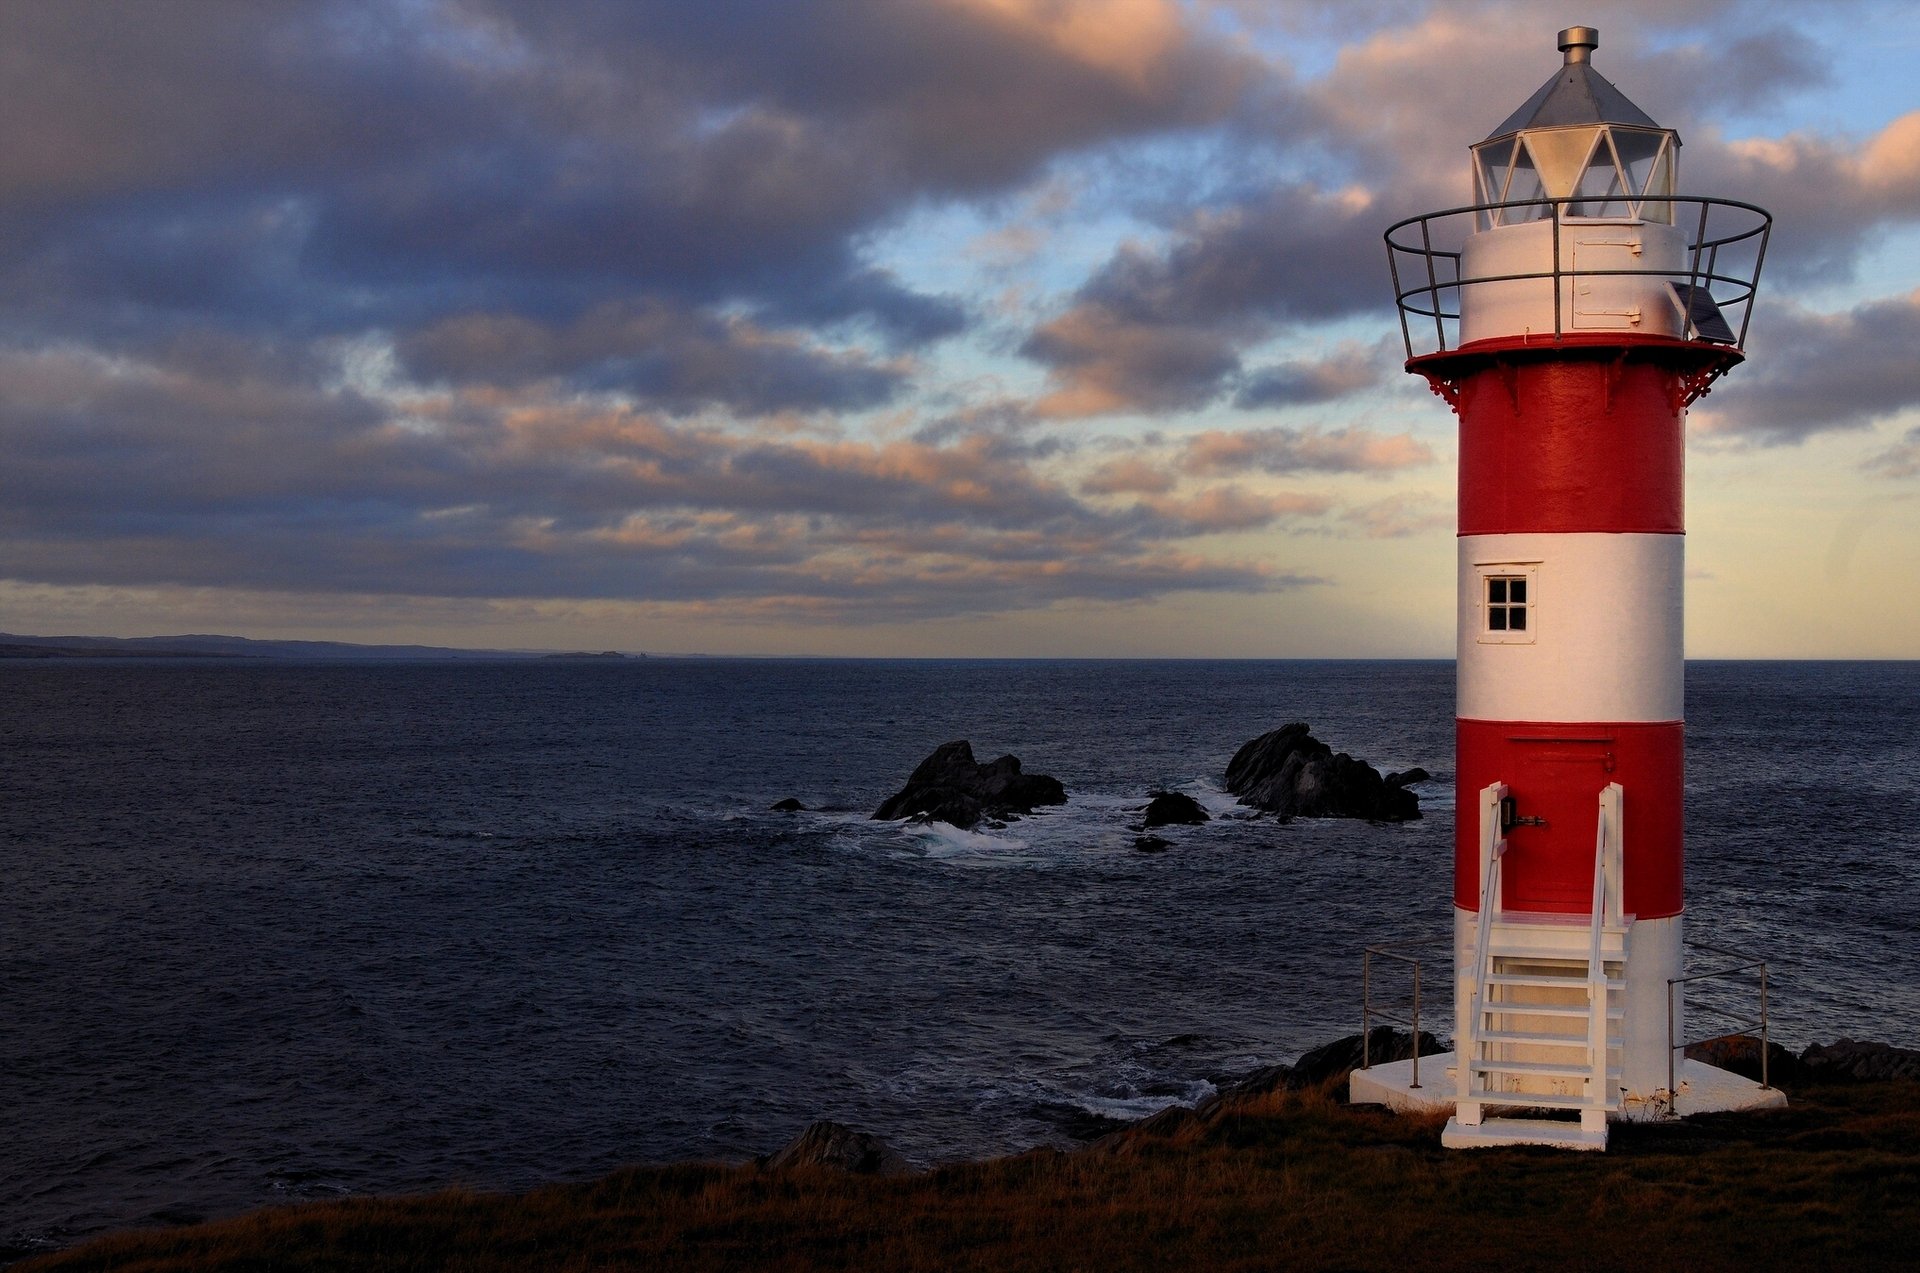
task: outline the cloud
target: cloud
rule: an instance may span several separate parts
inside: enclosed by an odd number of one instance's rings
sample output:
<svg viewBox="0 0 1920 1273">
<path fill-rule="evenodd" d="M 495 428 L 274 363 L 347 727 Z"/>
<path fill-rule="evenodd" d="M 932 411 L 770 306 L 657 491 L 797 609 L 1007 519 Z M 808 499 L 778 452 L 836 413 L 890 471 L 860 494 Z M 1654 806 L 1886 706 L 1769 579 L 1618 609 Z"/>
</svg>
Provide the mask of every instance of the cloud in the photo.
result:
<svg viewBox="0 0 1920 1273">
<path fill-rule="evenodd" d="M 1210 474 L 1255 471 L 1276 474 L 1307 472 L 1383 474 L 1432 463 L 1432 449 L 1409 434 L 1385 435 L 1350 425 L 1330 432 L 1314 427 L 1297 429 L 1277 427 L 1242 431 L 1206 431 L 1193 436 L 1186 445 L 1179 464 L 1186 472 Z"/>
<path fill-rule="evenodd" d="M 1749 341 L 1750 361 L 1734 372 L 1693 410 L 1704 432 L 1766 445 L 1799 443 L 1818 433 L 1861 428 L 1920 404 L 1920 378 L 1914 375 L 1914 351 L 1920 347 L 1920 291 L 1901 297 L 1870 302 L 1841 313 L 1820 313 L 1781 303 L 1762 304 Z"/>
<path fill-rule="evenodd" d="M 1288 361 L 1251 372 L 1243 380 L 1234 398 L 1234 405 L 1244 410 L 1307 405 L 1332 401 L 1378 385 L 1385 379 L 1385 371 L 1396 363 L 1397 346 L 1384 341 L 1368 346 L 1349 341 L 1321 359 Z"/>
<path fill-rule="evenodd" d="M 0 355 L 9 395 L 0 406 L 0 551 L 12 579 L 62 585 L 229 587 L 273 591 L 519 599 L 563 598 L 757 604 L 766 599 L 818 616 L 983 614 L 1068 599 L 1138 600 L 1187 589 L 1265 590 L 1301 586 L 1311 575 L 1199 555 L 1185 541 L 1319 512 L 1322 501 L 1217 488 L 1115 508 L 1090 506 L 1046 470 L 1048 450 L 993 431 L 968 432 L 941 443 L 759 436 L 560 392 L 548 382 L 386 395 L 349 388 L 337 365 L 279 357 L 270 346 L 187 347 L 170 363 L 73 350 Z"/>
<path fill-rule="evenodd" d="M 1891 478 L 1909 478 L 1920 477 L 1920 426 L 1907 430 L 1901 441 L 1871 457 L 1864 466 L 1868 471 L 1878 473 Z"/>
<path fill-rule="evenodd" d="M 1450 530 L 1456 525 L 1453 510 L 1442 506 L 1433 497 L 1417 493 L 1401 493 L 1346 509 L 1342 514 L 1343 521 L 1358 528 L 1370 539 L 1405 538 Z"/>
<path fill-rule="evenodd" d="M 966 317 L 952 298 L 920 294 L 863 259 L 866 234 L 928 198 L 985 196 L 1017 187 L 1063 152 L 1214 122 L 1232 113 L 1264 70 L 1258 60 L 1196 27 L 1174 4 L 1136 0 L 1108 13 L 1082 5 L 833 3 L 822 8 L 746 0 L 652 4 L 490 2 L 402 6 L 291 1 L 270 6 L 212 2 L 180 13 L 87 4 L 9 7 L 0 19 L 10 111 L 0 126 L 0 281 L 16 326 L 87 338 L 118 316 L 344 332 L 408 327 L 470 312 L 511 312 L 542 323 L 574 322 L 600 304 L 654 301 L 762 312 L 771 324 L 863 321 L 897 349 L 957 333 Z"/>
<path fill-rule="evenodd" d="M 1240 368 L 1231 337 L 1208 327 L 1186 328 L 1176 324 L 1131 320 L 1097 303 L 1080 305 L 1033 331 L 1020 352 L 1052 367 L 1052 389 L 1035 404 L 1036 413 L 1044 417 L 1073 418 L 1127 411 L 1164 412 L 1199 407 L 1215 396 L 1221 383 Z"/>
<path fill-rule="evenodd" d="M 1165 465 L 1137 456 L 1129 456 L 1099 465 L 1080 485 L 1081 492 L 1092 495 L 1133 494 L 1159 495 L 1170 492 L 1176 484 L 1176 477 Z"/>
<path fill-rule="evenodd" d="M 544 378 L 566 379 L 584 388 L 625 393 L 644 404 L 682 413 L 717 405 L 748 416 L 787 410 L 856 411 L 885 403 L 898 393 L 907 377 L 904 367 L 878 362 L 855 351 L 826 349 L 792 332 L 770 332 L 745 319 L 719 319 L 656 303 L 633 305 L 608 303 L 564 325 L 548 325 L 510 313 L 460 315 L 403 335 L 397 351 L 406 370 L 425 381 L 517 385 Z"/>
<path fill-rule="evenodd" d="M 1366 193 L 1284 185 L 1245 202 L 1198 211 L 1186 220 L 1164 251 L 1129 245 L 1118 251 L 1079 289 L 1067 310 L 1035 329 L 1020 351 L 1051 369 L 1051 390 L 1037 408 L 1042 414 L 1070 417 L 1129 411 L 1162 412 L 1202 406 L 1222 393 L 1241 371 L 1240 352 L 1289 322 L 1333 318 L 1386 304 L 1389 290 L 1380 277 L 1379 217 Z"/>
<path fill-rule="evenodd" d="M 1330 509 L 1332 501 L 1324 496 L 1305 494 L 1258 494 L 1230 484 L 1207 488 L 1187 496 L 1156 496 L 1143 501 L 1142 505 L 1186 534 L 1197 535 L 1261 529 L 1285 517 L 1320 516 Z"/>
</svg>

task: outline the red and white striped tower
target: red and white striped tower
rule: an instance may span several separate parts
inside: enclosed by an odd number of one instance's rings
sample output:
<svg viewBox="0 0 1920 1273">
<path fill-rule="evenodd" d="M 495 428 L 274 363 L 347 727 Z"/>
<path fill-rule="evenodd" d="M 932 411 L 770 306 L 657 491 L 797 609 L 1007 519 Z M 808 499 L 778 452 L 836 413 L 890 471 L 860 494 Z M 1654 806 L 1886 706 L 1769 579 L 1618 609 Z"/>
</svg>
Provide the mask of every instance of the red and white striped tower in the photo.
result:
<svg viewBox="0 0 1920 1273">
<path fill-rule="evenodd" d="M 1579 1110 L 1588 1144 L 1605 1142 L 1605 1119 L 1670 1108 L 1669 1040 L 1682 1038 L 1667 983 L 1682 974 L 1684 412 L 1714 378 L 1737 364 L 1770 219 L 1751 205 L 1678 195 L 1674 181 L 1679 137 L 1650 119 L 1590 66 L 1598 32 L 1578 26 L 1559 33 L 1564 66 L 1473 152 L 1476 206 L 1404 221 L 1388 233 L 1411 370 L 1426 377 L 1459 415 L 1455 949 L 1458 1110 L 1448 1144 L 1556 1138 L 1484 1129 L 1480 1106 L 1515 1104 Z"/>
</svg>

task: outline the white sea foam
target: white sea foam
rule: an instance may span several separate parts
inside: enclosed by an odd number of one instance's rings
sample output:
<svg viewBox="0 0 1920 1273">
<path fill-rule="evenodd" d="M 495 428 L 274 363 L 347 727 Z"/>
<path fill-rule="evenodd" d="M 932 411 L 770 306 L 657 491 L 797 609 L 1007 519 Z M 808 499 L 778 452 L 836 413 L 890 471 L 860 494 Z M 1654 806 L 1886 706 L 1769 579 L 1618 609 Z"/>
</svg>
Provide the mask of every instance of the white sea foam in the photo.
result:
<svg viewBox="0 0 1920 1273">
<path fill-rule="evenodd" d="M 920 841 L 926 857 L 939 860 L 970 859 L 984 856 L 1001 857 L 1022 852 L 1030 847 L 1028 840 L 1004 833 L 966 830 L 940 822 L 908 823 L 904 828 L 907 834 Z"/>
<path fill-rule="evenodd" d="M 1077 1107 L 1102 1117 L 1128 1121 L 1141 1119 L 1175 1106 L 1191 1107 L 1217 1092 L 1215 1085 L 1205 1080 L 1197 1080 L 1185 1085 L 1180 1092 L 1171 1094 L 1154 1094 L 1126 1097 L 1114 1097 L 1095 1094 L 1075 1094 L 1067 1098 Z"/>
</svg>

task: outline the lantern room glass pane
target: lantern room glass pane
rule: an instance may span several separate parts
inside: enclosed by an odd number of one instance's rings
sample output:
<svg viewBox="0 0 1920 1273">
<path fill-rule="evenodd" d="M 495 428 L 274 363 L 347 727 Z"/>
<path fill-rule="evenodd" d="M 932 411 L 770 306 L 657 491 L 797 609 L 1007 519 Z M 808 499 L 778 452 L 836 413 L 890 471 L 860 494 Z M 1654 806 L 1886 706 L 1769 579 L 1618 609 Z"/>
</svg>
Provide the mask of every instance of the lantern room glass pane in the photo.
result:
<svg viewBox="0 0 1920 1273">
<path fill-rule="evenodd" d="M 1499 144 L 1490 144 L 1475 149 L 1475 181 L 1476 187 L 1474 203 L 1498 203 L 1503 199 L 1514 147 L 1519 143 L 1515 140 Z M 1484 230 L 1495 224 L 1494 213 L 1484 211 L 1476 215 L 1477 229 Z"/>
<path fill-rule="evenodd" d="M 1562 199 L 1574 196 L 1580 176 L 1594 155 L 1596 144 L 1605 151 L 1604 129 L 1584 127 L 1549 129 L 1521 134 L 1540 174 L 1547 197 Z"/>
<path fill-rule="evenodd" d="M 1511 162 L 1513 142 L 1505 145 L 1489 145 L 1476 151 L 1478 183 L 1475 202 L 1498 202 L 1502 199 Z"/>
<path fill-rule="evenodd" d="M 1536 200 L 1546 197 L 1541 178 L 1525 146 L 1517 146 L 1509 182 L 1504 198 L 1506 202 Z M 1504 209 L 1501 214 L 1502 224 L 1513 224 L 1543 219 L 1549 216 L 1548 207 L 1540 206 Z"/>
<path fill-rule="evenodd" d="M 1569 215 L 1591 217 L 1622 217 L 1630 214 L 1621 173 L 1610 146 L 1603 140 L 1581 178 L 1576 194 L 1578 200 L 1568 208 Z"/>
<path fill-rule="evenodd" d="M 1628 178 L 1627 185 L 1631 195 L 1640 196 L 1647 194 L 1650 180 L 1665 139 L 1660 133 L 1615 128 L 1612 139 Z"/>
<path fill-rule="evenodd" d="M 1643 219 L 1668 223 L 1672 221 L 1672 205 L 1662 199 L 1673 192 L 1673 147 L 1668 133 L 1615 129 L 1614 142 L 1628 178 L 1630 198 L 1641 201 L 1638 212 Z"/>
</svg>

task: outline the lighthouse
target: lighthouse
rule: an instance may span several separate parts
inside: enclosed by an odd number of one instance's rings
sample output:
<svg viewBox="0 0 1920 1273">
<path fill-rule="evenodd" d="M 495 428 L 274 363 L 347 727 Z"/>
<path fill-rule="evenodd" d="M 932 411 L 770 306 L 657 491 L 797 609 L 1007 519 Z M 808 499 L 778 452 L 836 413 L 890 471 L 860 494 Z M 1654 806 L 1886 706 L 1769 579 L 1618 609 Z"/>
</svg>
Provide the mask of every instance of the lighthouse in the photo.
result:
<svg viewBox="0 0 1920 1273">
<path fill-rule="evenodd" d="M 1680 193 L 1680 136 L 1658 124 L 1593 67 L 1598 31 L 1576 26 L 1558 33 L 1562 63 L 1543 86 L 1471 150 L 1473 205 L 1404 220 L 1386 232 L 1408 363 L 1458 415 L 1456 826 L 1452 904 L 1456 1051 L 1423 1096 L 1452 1105 L 1446 1145 L 1538 1143 L 1604 1148 L 1609 1119 L 1669 1115 L 1685 1087 L 1697 1109 L 1757 1102 L 1713 1095 L 1745 1081 L 1675 1058 L 1684 1038 L 1685 833 L 1683 811 L 1684 418 L 1687 407 L 1739 362 L 1771 219 L 1749 203 Z"/>
</svg>

